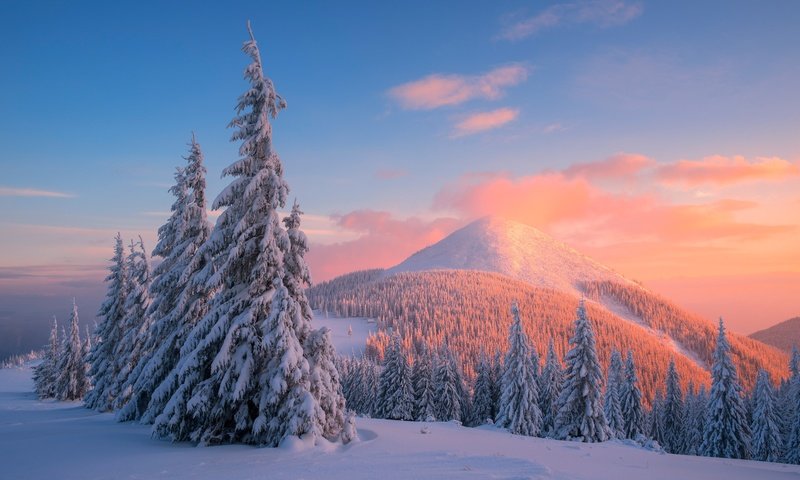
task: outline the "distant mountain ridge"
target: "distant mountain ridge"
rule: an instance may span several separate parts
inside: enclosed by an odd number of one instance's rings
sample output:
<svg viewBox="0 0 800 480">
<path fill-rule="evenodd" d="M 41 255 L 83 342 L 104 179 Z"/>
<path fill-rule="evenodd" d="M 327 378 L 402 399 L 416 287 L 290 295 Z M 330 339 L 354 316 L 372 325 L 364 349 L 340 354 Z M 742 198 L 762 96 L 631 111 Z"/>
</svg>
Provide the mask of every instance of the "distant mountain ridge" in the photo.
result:
<svg viewBox="0 0 800 480">
<path fill-rule="evenodd" d="M 800 348 L 800 316 L 787 320 L 762 330 L 752 333 L 749 337 L 767 344 L 787 352 L 791 351 L 794 344 Z"/>
<path fill-rule="evenodd" d="M 675 359 L 684 386 L 706 384 L 716 336 L 716 324 L 677 306 L 588 257 L 532 227 L 496 217 L 487 217 L 471 223 L 437 243 L 421 250 L 391 269 L 354 272 L 314 286 L 307 293 L 313 308 L 340 315 L 376 318 L 379 332 L 368 339 L 367 352 L 379 357 L 388 342 L 389 329 L 400 330 L 407 348 L 412 351 L 422 343 L 434 346 L 445 341 L 458 353 L 469 375 L 482 351 L 492 354 L 505 349 L 510 304 L 518 301 L 526 330 L 542 354 L 551 337 L 560 355 L 565 353 L 578 301 L 585 295 L 590 316 L 596 329 L 600 359 L 606 365 L 612 348 L 633 351 L 639 362 L 639 374 L 646 394 L 651 398 L 661 386 L 668 361 Z M 729 332 L 734 358 L 745 386 L 752 386 L 758 369 L 766 368 L 775 380 L 788 376 L 788 358 L 785 353 L 752 339 Z"/>
</svg>

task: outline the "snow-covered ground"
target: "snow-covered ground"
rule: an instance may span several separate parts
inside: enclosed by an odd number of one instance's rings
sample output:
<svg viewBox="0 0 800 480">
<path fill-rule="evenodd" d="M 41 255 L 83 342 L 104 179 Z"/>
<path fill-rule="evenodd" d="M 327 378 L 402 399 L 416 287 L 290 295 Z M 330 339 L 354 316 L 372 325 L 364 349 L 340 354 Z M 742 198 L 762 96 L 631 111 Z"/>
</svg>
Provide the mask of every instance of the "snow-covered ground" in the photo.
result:
<svg viewBox="0 0 800 480">
<path fill-rule="evenodd" d="M 41 479 L 78 480 L 111 479 L 367 479 L 570 479 L 694 479 L 800 479 L 800 466 L 660 454 L 617 443 L 581 444 L 515 436 L 491 428 L 471 429 L 448 423 L 422 423 L 358 419 L 360 442 L 345 446 L 328 444 L 322 447 L 267 449 L 239 445 L 201 448 L 152 439 L 147 426 L 116 423 L 110 414 L 97 414 L 76 403 L 37 401 L 33 393 L 30 368 L 0 369 L 0 478 L 11 480 Z"/>
<path fill-rule="evenodd" d="M 319 328 L 326 325 L 331 331 L 332 341 L 336 350 L 340 355 L 351 356 L 360 356 L 364 351 L 368 334 L 377 332 L 377 326 L 375 322 L 367 318 L 355 317 L 346 317 L 326 316 L 325 312 L 314 311 L 314 317 L 312 322 L 313 328 Z M 348 327 L 352 327 L 352 335 L 348 335 Z"/>
</svg>

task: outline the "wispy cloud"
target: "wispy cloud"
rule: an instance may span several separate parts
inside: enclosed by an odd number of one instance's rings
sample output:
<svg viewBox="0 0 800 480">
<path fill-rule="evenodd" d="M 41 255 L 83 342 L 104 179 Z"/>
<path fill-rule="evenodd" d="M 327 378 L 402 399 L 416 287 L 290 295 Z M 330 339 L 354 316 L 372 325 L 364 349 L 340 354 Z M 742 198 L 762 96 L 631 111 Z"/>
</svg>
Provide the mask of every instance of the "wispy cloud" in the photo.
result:
<svg viewBox="0 0 800 480">
<path fill-rule="evenodd" d="M 586 24 L 604 28 L 622 25 L 641 15 L 643 8 L 639 2 L 628 2 L 624 0 L 591 0 L 570 3 L 566 3 L 554 5 L 535 15 L 512 24 L 502 30 L 498 37 L 505 40 L 517 41 L 536 34 L 544 30 L 572 24 Z"/>
<path fill-rule="evenodd" d="M 717 155 L 694 161 L 688 160 L 682 160 L 659 167 L 656 172 L 657 177 L 665 183 L 673 183 L 695 186 L 703 184 L 713 184 L 724 185 L 747 181 L 762 180 L 780 180 L 800 176 L 800 164 L 790 162 L 784 159 L 776 157 L 760 157 L 750 161 L 741 156 L 728 157 Z"/>
<path fill-rule="evenodd" d="M 401 169 L 397 169 L 383 168 L 385 169 L 380 169 L 375 172 L 375 178 L 382 180 L 392 180 L 404 177 L 410 173 L 406 170 Z"/>
<path fill-rule="evenodd" d="M 502 108 L 491 111 L 476 113 L 468 116 L 455 125 L 452 137 L 461 137 L 478 133 L 498 128 L 516 119 L 519 114 L 519 110 L 510 108 Z"/>
<path fill-rule="evenodd" d="M 527 79 L 529 69 L 524 65 L 517 63 L 499 67 L 481 75 L 470 76 L 451 74 L 433 74 L 420 79 L 391 88 L 388 93 L 402 108 L 412 110 L 430 110 L 445 106 L 457 105 L 477 98 L 493 100 L 502 97 L 505 88 L 519 84 Z"/>
<path fill-rule="evenodd" d="M 77 195 L 62 192 L 52 191 L 30 188 L 4 187 L 0 186 L 0 196 L 17 197 L 34 197 L 57 198 L 73 198 Z"/>
</svg>

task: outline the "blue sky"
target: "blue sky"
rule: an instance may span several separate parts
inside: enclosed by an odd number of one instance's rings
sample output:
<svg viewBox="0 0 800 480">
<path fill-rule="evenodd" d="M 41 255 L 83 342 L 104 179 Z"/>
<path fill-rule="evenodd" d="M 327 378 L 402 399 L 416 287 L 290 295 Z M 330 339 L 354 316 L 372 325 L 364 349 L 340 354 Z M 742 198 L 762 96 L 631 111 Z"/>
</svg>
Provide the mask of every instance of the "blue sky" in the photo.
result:
<svg viewBox="0 0 800 480">
<path fill-rule="evenodd" d="M 10 1 L 0 4 L 0 183 L 1 267 L 103 264 L 114 231 L 153 237 L 171 202 L 167 189 L 193 130 L 206 153 L 211 198 L 225 185 L 218 173 L 237 156 L 227 125 L 244 84 L 241 73 L 248 60 L 239 50 L 250 18 L 268 71 L 289 106 L 274 124 L 275 139 L 293 192 L 309 215 L 312 240 L 320 244 L 344 242 L 375 233 L 372 226 L 350 227 L 337 216 L 371 208 L 398 222 L 456 218 L 450 229 L 475 213 L 439 200 L 442 190 L 480 171 L 517 179 L 582 163 L 599 162 L 621 152 L 641 154 L 663 165 L 722 156 L 727 167 L 740 155 L 748 168 L 763 158 L 778 158 L 793 173 L 800 158 L 796 131 L 800 121 L 800 2 L 729 1 L 665 2 L 602 0 L 583 2 L 305 2 L 34 2 Z M 697 205 L 700 198 L 760 200 L 778 194 L 769 208 L 735 215 L 739 223 L 765 217 L 770 223 L 798 225 L 800 218 L 772 218 L 773 206 L 793 203 L 794 183 L 699 185 L 669 190 L 646 182 L 608 187 L 620 196 L 657 190 L 660 202 Z M 464 100 L 433 108 L 410 108 L 392 89 L 437 76 L 472 84 L 507 66 L 525 74 L 490 93 L 472 93 Z M 503 111 L 514 118 L 496 128 L 465 133 L 456 127 L 475 115 Z M 641 272 L 589 243 L 581 246 L 625 272 L 657 281 L 656 267 Z M 755 258 L 741 269 L 747 274 L 800 271 L 800 266 L 752 268 Z M 570 228 L 536 225 L 570 242 L 575 238 L 575 221 Z M 664 273 L 662 277 L 698 276 L 694 259 L 689 266 Z M 21 193 L 22 188 L 67 194 L 60 197 Z M 25 289 L 18 283 L 0 287 L 16 294 Z M 64 248 L 83 240 L 95 249 Z M 728 270 L 711 268 L 710 275 L 731 275 Z"/>
</svg>

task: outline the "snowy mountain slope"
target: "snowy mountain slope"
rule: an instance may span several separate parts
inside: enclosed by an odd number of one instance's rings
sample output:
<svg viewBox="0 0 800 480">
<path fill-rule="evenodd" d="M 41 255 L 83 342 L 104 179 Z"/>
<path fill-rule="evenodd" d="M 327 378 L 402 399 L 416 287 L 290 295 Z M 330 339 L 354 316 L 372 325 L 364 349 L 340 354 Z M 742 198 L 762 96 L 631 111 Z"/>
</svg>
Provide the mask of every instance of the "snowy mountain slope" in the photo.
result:
<svg viewBox="0 0 800 480">
<path fill-rule="evenodd" d="M 349 317 L 367 316 L 378 320 L 379 335 L 368 338 L 371 344 L 367 351 L 381 351 L 386 342 L 381 333 L 391 327 L 399 327 L 408 338 L 407 346 L 418 340 L 434 345 L 446 337 L 452 337 L 467 371 L 471 370 L 481 347 L 489 351 L 505 347 L 509 303 L 515 301 L 527 304 L 522 312 L 531 334 L 542 350 L 551 337 L 562 350 L 571 331 L 575 305 L 584 294 L 593 305 L 593 316 L 603 324 L 600 334 L 601 360 L 607 361 L 609 348 L 630 349 L 645 362 L 643 380 L 649 392 L 664 379 L 660 378 L 671 358 L 675 357 L 685 382 L 706 383 L 715 340 L 716 325 L 707 319 L 691 313 L 530 226 L 495 217 L 487 217 L 474 222 L 415 254 L 391 269 L 354 272 L 315 286 L 307 292 L 314 308 Z M 746 388 L 752 386 L 759 368 L 766 368 L 774 378 L 786 377 L 788 357 L 776 349 L 736 334 L 730 334 L 734 357 Z"/>
<path fill-rule="evenodd" d="M 361 441 L 347 446 L 331 444 L 311 448 L 298 442 L 275 449 L 233 445 L 201 448 L 152 439 L 147 426 L 116 423 L 111 414 L 98 414 L 75 403 L 39 401 L 33 396 L 29 368 L 0 370 L 0 478 L 22 480 L 179 479 L 312 479 L 351 480 L 380 478 L 384 480 L 417 478 L 436 479 L 609 479 L 724 479 L 729 480 L 799 478 L 800 467 L 781 464 L 662 454 L 615 442 L 584 444 L 517 436 L 489 427 L 473 429 L 450 423 L 420 423 L 358 418 L 357 422 Z"/>
<path fill-rule="evenodd" d="M 315 328 L 328 327 L 331 332 L 331 340 L 336 351 L 339 355 L 346 356 L 359 356 L 363 354 L 368 336 L 377 331 L 376 323 L 373 320 L 361 317 L 343 317 L 335 316 L 315 310 L 312 325 Z M 352 332 L 348 334 L 348 328 L 351 328 Z"/>
<path fill-rule="evenodd" d="M 386 274 L 443 269 L 476 270 L 499 273 L 537 286 L 580 293 L 579 285 L 583 282 L 607 280 L 626 283 L 632 283 L 619 274 L 531 226 L 498 217 L 484 217 L 458 230 L 439 242 L 416 253 L 395 267 L 386 270 Z"/>
</svg>

